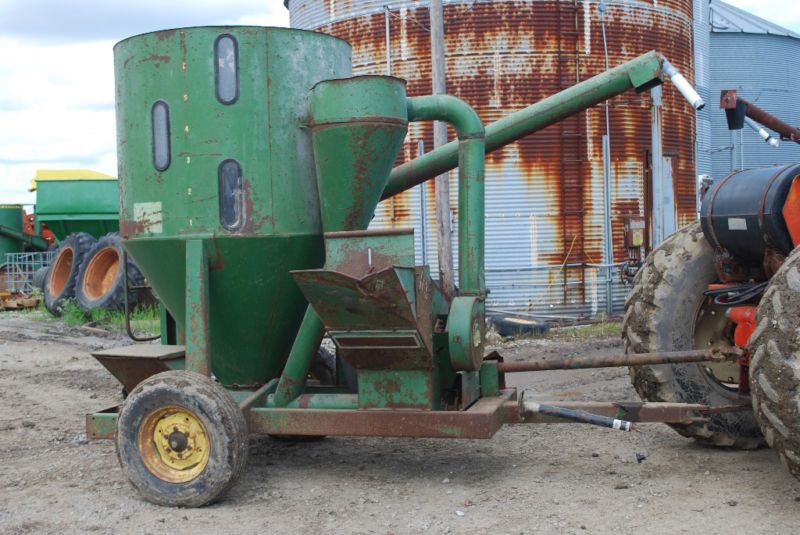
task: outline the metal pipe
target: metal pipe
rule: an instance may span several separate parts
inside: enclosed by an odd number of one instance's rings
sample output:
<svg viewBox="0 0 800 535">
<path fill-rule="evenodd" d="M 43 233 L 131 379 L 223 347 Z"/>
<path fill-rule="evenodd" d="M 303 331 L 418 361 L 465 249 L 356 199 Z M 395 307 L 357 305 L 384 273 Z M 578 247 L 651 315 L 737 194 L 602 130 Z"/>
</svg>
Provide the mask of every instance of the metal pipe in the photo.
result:
<svg viewBox="0 0 800 535">
<path fill-rule="evenodd" d="M 655 51 L 647 53 L 509 115 L 487 126 L 485 151 L 491 152 L 574 114 L 634 88 L 642 90 L 662 83 L 661 77 L 663 56 Z M 405 163 L 392 170 L 382 198 L 385 199 L 456 167 L 458 163 L 458 141 L 453 141 L 416 159 Z"/>
<path fill-rule="evenodd" d="M 745 116 L 755 121 L 780 134 L 782 139 L 788 140 L 800 143 L 800 129 L 792 126 L 788 124 L 743 98 L 737 97 L 738 101 L 746 104 Z"/>
<path fill-rule="evenodd" d="M 539 403 L 566 409 L 582 411 L 597 415 L 620 419 L 635 423 L 685 423 L 694 419 L 707 417 L 712 414 L 735 412 L 745 412 L 753 409 L 749 404 L 720 406 L 711 407 L 707 405 L 672 402 L 652 402 L 630 401 L 601 402 L 591 401 L 552 401 L 548 400 Z M 506 401 L 504 404 L 505 422 L 510 424 L 529 423 L 566 423 L 570 421 L 561 418 L 527 410 L 524 404 L 518 401 Z"/>
<path fill-rule="evenodd" d="M 665 239 L 664 224 L 664 199 L 663 189 L 666 185 L 663 179 L 663 167 L 664 163 L 663 154 L 662 121 L 662 88 L 658 86 L 650 91 L 651 97 L 651 199 L 651 225 L 650 245 L 652 250 Z"/>
<path fill-rule="evenodd" d="M 734 347 L 721 347 L 711 349 L 653 353 L 643 353 L 620 355 L 602 356 L 572 357 L 556 359 L 507 362 L 501 362 L 497 364 L 498 372 L 505 373 L 558 370 L 615 367 L 640 366 L 666 364 L 681 364 L 699 362 L 722 362 L 737 359 L 742 353 L 741 349 Z"/>
<path fill-rule="evenodd" d="M 779 147 L 780 143 L 779 139 L 771 136 L 764 128 L 755 121 L 749 117 L 745 117 L 745 123 L 763 139 L 767 143 L 775 148 Z"/>
<path fill-rule="evenodd" d="M 0 225 L 0 236 L 4 236 L 21 242 L 32 248 L 42 251 L 46 251 L 50 245 L 44 237 L 26 233 L 22 231 L 4 225 Z M 4 257 L 0 262 L 5 262 Z"/>
<path fill-rule="evenodd" d="M 672 83 L 690 104 L 698 111 L 705 107 L 705 103 L 701 97 L 681 73 L 664 57 L 662 66 L 664 74 L 669 77 Z"/>
<path fill-rule="evenodd" d="M 631 422 L 615 418 L 593 414 L 585 411 L 565 408 L 556 406 L 525 401 L 521 403 L 521 409 L 523 413 L 528 412 L 541 414 L 566 420 L 579 423 L 583 423 L 625 431 L 631 431 L 636 430 L 636 426 Z"/>
<path fill-rule="evenodd" d="M 129 301 L 129 293 L 130 289 L 128 270 L 128 255 L 127 251 L 123 249 L 122 261 L 123 279 L 123 305 L 125 325 L 127 334 L 131 339 L 137 342 L 146 342 L 155 340 L 161 338 L 161 334 L 153 336 L 148 336 L 140 337 L 135 334 L 131 322 L 131 311 Z"/>
<path fill-rule="evenodd" d="M 728 128 L 731 130 L 740 130 L 742 127 L 742 113 L 745 118 L 749 118 L 757 123 L 778 133 L 783 140 L 788 140 L 800 143 L 800 128 L 794 127 L 777 118 L 746 99 L 739 97 L 735 89 L 721 90 L 720 103 L 720 107 L 725 110 L 728 122 Z"/>
<path fill-rule="evenodd" d="M 484 128 L 478 115 L 470 106 L 460 99 L 447 95 L 432 95 L 408 99 L 408 121 L 433 120 L 441 120 L 452 125 L 458 135 L 457 156 L 459 172 L 459 241 L 458 245 L 459 257 L 459 282 L 461 295 L 485 295 L 484 256 L 484 157 L 485 151 Z"/>
<path fill-rule="evenodd" d="M 603 214 L 604 222 L 603 226 L 604 240 L 604 255 L 605 263 L 613 263 L 613 235 L 611 205 L 611 173 L 610 136 L 607 134 L 602 137 L 603 165 L 603 190 L 604 210 Z M 605 269 L 606 315 L 610 317 L 613 312 L 613 294 L 611 269 Z"/>
<path fill-rule="evenodd" d="M 311 363 L 321 343 L 324 333 L 324 325 L 312 306 L 309 305 L 304 316 L 272 400 L 274 406 L 284 407 L 297 398 L 304 390 L 306 379 Z"/>
</svg>

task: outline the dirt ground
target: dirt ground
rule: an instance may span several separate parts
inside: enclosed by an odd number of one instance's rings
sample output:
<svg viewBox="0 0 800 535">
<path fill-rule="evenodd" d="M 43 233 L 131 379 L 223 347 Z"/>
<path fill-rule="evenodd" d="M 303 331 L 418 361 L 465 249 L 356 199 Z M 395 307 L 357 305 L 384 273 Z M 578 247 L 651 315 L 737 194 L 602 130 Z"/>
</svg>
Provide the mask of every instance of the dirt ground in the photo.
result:
<svg viewBox="0 0 800 535">
<path fill-rule="evenodd" d="M 142 501 L 120 471 L 112 441 L 85 441 L 83 414 L 120 402 L 120 386 L 87 354 L 90 349 L 126 344 L 124 340 L 75 335 L 52 320 L 32 320 L 23 315 L 3 316 L 0 326 L 0 533 L 365 533 L 527 533 L 701 533 L 796 534 L 800 523 L 800 483 L 789 475 L 769 449 L 745 452 L 702 448 L 660 424 L 645 425 L 652 456 L 640 465 L 634 457 L 643 448 L 637 436 L 616 431 L 566 424 L 506 427 L 489 441 L 337 438 L 309 444 L 282 443 L 266 438 L 252 441 L 247 472 L 221 503 L 195 510 L 161 508 Z M 624 369 L 525 373 L 514 378 L 514 385 L 525 390 L 527 399 L 636 400 Z M 533 340 L 509 345 L 506 355 L 612 353 L 622 349 L 616 336 L 582 341 Z"/>
</svg>

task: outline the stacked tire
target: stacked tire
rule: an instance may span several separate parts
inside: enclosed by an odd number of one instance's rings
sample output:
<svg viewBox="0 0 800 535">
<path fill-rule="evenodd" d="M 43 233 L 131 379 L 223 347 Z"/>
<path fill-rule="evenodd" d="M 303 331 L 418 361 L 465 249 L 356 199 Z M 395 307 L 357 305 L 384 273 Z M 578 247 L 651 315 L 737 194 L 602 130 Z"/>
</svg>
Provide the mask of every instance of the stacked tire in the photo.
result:
<svg viewBox="0 0 800 535">
<path fill-rule="evenodd" d="M 97 242 L 95 238 L 86 233 L 80 232 L 68 235 L 60 244 L 56 252 L 55 257 L 49 268 L 43 290 L 45 306 L 50 313 L 56 316 L 60 316 L 66 303 L 75 297 L 75 290 L 80 268 L 88 254 Z"/>
<path fill-rule="evenodd" d="M 97 240 L 88 234 L 80 232 L 68 235 L 61 243 L 54 259 L 46 274 L 43 291 L 45 298 L 45 307 L 54 315 L 59 316 L 68 300 L 74 300 L 83 309 L 87 311 L 94 309 L 119 310 L 123 309 L 125 301 L 125 279 L 122 261 L 125 257 L 119 233 L 110 233 Z M 133 261 L 128 256 L 128 283 L 130 287 L 145 285 L 144 277 Z M 130 291 L 128 297 L 130 307 L 141 302 L 142 293 L 138 291 Z"/>
</svg>

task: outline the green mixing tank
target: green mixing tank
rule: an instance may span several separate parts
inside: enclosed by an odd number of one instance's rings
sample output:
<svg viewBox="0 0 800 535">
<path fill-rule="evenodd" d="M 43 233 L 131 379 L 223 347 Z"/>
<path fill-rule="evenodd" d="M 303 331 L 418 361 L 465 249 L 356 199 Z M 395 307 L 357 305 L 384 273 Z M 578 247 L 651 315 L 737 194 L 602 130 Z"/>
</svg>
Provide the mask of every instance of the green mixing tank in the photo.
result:
<svg viewBox="0 0 800 535">
<path fill-rule="evenodd" d="M 198 340 L 198 331 L 209 329 L 211 364 L 212 373 L 226 386 L 252 386 L 279 375 L 307 303 L 288 272 L 322 266 L 324 258 L 319 206 L 310 131 L 296 126 L 308 123 L 307 104 L 309 90 L 319 81 L 351 75 L 350 45 L 344 41 L 318 33 L 275 28 L 235 27 L 206 27 L 146 34 L 124 40 L 115 47 L 119 170 L 121 200 L 120 229 L 127 248 L 186 337 L 187 346 Z M 201 269 L 203 255 L 208 258 L 208 285 L 194 290 L 208 293 L 209 319 L 206 326 L 186 324 L 187 269 Z"/>
</svg>

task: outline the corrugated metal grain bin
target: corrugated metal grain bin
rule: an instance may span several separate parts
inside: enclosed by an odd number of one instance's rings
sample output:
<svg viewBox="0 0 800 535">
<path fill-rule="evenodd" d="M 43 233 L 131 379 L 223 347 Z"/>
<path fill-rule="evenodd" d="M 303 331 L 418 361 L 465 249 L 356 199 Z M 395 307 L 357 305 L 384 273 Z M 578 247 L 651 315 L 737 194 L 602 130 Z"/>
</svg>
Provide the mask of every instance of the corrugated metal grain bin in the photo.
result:
<svg viewBox="0 0 800 535">
<path fill-rule="evenodd" d="M 718 108 L 720 90 L 736 89 L 738 94 L 768 112 L 793 125 L 800 125 L 800 35 L 728 4 L 715 0 L 711 0 L 711 54 L 710 69 L 713 93 L 712 140 L 713 178 L 720 179 L 736 169 L 800 162 L 800 145 L 785 141 L 777 148 L 768 145 L 754 132 L 748 128 L 732 132 L 728 130 L 724 113 Z"/>
<path fill-rule="evenodd" d="M 629 93 L 610 102 L 611 160 L 611 200 L 614 259 L 605 258 L 602 138 L 606 131 L 603 107 L 591 109 L 487 156 L 486 272 L 490 307 L 548 314 L 590 316 L 605 311 L 606 270 L 599 265 L 622 262 L 629 257 L 623 242 L 624 216 L 649 214 L 648 191 L 651 139 L 651 97 Z M 447 61 L 447 91 L 471 103 L 486 124 L 605 70 L 604 41 L 597 1 L 574 0 L 491 1 L 445 1 L 444 12 Z M 385 74 L 390 66 L 393 75 L 407 79 L 410 96 L 431 93 L 429 16 L 426 1 L 401 0 L 388 4 L 383 0 L 287 0 L 292 26 L 326 32 L 345 39 L 353 45 L 353 74 Z M 605 21 L 609 66 L 616 65 L 656 47 L 684 73 L 693 73 L 692 28 L 692 0 L 616 0 L 606 2 Z M 663 114 L 664 155 L 671 168 L 677 224 L 688 223 L 695 215 L 694 112 L 672 87 L 665 87 Z M 429 263 L 436 273 L 436 239 L 433 184 L 429 183 L 380 204 L 372 226 L 416 227 L 417 261 Z M 432 126 L 413 124 L 406 140 L 404 158 L 416 156 L 420 140 L 428 151 L 432 146 Z M 616 311 L 620 309 L 627 290 L 615 266 L 611 278 Z"/>
</svg>

